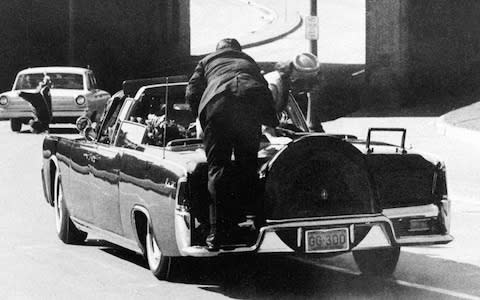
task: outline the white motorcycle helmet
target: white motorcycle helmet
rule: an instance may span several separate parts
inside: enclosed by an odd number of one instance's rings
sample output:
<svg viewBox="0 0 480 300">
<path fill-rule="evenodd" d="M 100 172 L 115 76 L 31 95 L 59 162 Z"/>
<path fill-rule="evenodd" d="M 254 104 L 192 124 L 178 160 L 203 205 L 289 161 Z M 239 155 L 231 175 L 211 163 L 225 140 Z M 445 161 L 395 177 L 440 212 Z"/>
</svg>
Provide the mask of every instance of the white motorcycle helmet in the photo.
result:
<svg viewBox="0 0 480 300">
<path fill-rule="evenodd" d="M 293 69 L 293 71 L 296 71 L 300 76 L 303 75 L 308 77 L 310 76 L 314 76 L 319 72 L 320 68 L 320 63 L 318 59 L 314 54 L 310 53 L 302 53 L 295 56 L 292 61 Z"/>
</svg>

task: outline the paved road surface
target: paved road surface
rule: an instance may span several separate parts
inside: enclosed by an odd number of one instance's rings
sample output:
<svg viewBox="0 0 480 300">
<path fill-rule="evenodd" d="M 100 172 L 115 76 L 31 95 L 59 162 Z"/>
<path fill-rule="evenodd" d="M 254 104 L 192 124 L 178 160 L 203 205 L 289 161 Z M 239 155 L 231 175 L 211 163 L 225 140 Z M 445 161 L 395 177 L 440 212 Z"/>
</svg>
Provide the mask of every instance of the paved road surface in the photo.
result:
<svg viewBox="0 0 480 300">
<path fill-rule="evenodd" d="M 368 278 L 359 275 L 351 256 L 345 255 L 330 259 L 313 261 L 314 265 L 278 258 L 259 258 L 255 260 L 240 258 L 204 261 L 185 266 L 185 271 L 176 275 L 174 282 L 158 282 L 150 273 L 141 257 L 129 251 L 115 247 L 91 237 L 86 246 L 71 246 L 62 244 L 56 237 L 53 212 L 44 201 L 39 173 L 41 162 L 41 143 L 44 135 L 10 132 L 8 122 L 0 122 L 1 183 L 0 194 L 0 267 L 0 293 L 3 299 L 58 299 L 69 298 L 144 299 L 148 297 L 197 299 L 233 298 L 343 298 L 372 298 L 376 299 L 397 298 L 445 299 L 457 297 L 480 299 L 479 218 L 480 208 L 476 198 L 479 193 L 478 177 L 480 165 L 475 149 L 468 145 L 436 135 L 434 118 L 375 118 L 353 119 L 346 118 L 325 124 L 325 128 L 333 132 L 352 132 L 362 137 L 369 126 L 408 126 L 407 144 L 411 143 L 423 150 L 439 154 L 447 159 L 451 195 L 455 199 L 452 231 L 456 239 L 451 245 L 419 248 L 404 248 L 394 279 Z M 73 131 L 60 126 L 53 134 L 72 135 Z"/>
</svg>

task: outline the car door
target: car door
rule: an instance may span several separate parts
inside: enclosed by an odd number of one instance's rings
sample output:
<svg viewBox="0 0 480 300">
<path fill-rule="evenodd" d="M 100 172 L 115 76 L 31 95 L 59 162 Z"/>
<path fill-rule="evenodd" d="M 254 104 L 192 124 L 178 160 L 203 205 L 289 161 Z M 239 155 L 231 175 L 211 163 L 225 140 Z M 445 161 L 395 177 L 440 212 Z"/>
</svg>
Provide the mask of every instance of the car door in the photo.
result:
<svg viewBox="0 0 480 300">
<path fill-rule="evenodd" d="M 94 215 L 90 190 L 91 182 L 89 165 L 91 160 L 94 159 L 95 155 L 96 143 L 92 141 L 88 141 L 81 139 L 83 140 L 78 140 L 72 143 L 70 164 L 71 168 L 70 179 L 70 199 L 67 199 L 71 216 L 85 222 L 92 223 L 94 222 Z"/>
<path fill-rule="evenodd" d="M 134 233 L 132 229 L 130 218 L 132 209 L 136 204 L 145 207 L 145 200 L 146 194 L 151 194 L 152 189 L 147 187 L 144 176 L 149 167 L 146 162 L 144 152 L 145 148 L 141 144 L 146 132 L 146 126 L 135 122 L 124 121 L 121 125 L 116 140 L 116 146 L 122 149 L 122 159 L 120 169 L 119 194 L 120 202 L 121 217 L 123 221 L 124 233 L 126 238 L 134 239 Z"/>
<path fill-rule="evenodd" d="M 110 132 L 106 127 L 106 134 L 110 134 L 112 137 L 106 139 L 102 139 L 102 131 L 97 139 L 98 142 L 92 152 L 91 157 L 88 162 L 90 174 L 91 182 L 89 193 L 91 198 L 94 214 L 94 225 L 102 229 L 118 235 L 123 234 L 119 202 L 119 172 L 121 163 L 122 153 L 119 148 L 115 146 L 113 137 L 115 132 Z M 106 117 L 116 118 L 115 122 L 110 122 L 113 131 L 119 126 L 117 124 L 121 123 L 130 107 L 132 100 L 126 100 L 122 107 L 113 105 L 110 109 L 116 110 Z"/>
<path fill-rule="evenodd" d="M 89 190 L 94 213 L 94 224 L 100 228 L 120 235 L 122 234 L 122 230 L 119 210 L 118 195 L 118 187 L 119 169 L 121 154 L 113 145 L 99 143 L 92 151 L 90 158 L 88 162 L 89 166 L 91 184 Z"/>
</svg>

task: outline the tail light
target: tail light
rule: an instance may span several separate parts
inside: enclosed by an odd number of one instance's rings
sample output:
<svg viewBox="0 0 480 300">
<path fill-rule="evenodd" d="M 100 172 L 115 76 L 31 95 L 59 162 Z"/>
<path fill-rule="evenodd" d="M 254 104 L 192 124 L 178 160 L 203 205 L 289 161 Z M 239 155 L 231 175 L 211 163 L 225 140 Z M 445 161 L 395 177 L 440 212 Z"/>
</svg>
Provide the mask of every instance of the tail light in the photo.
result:
<svg viewBox="0 0 480 300">
<path fill-rule="evenodd" d="M 176 196 L 177 208 L 177 209 L 182 210 L 188 211 L 189 207 L 188 196 L 188 188 L 187 179 L 185 178 L 180 178 L 178 181 L 178 187 Z"/>
<path fill-rule="evenodd" d="M 79 96 L 75 98 L 75 101 L 77 105 L 84 105 L 86 102 L 86 98 L 83 96 Z"/>
<path fill-rule="evenodd" d="M 424 232 L 431 231 L 432 229 L 432 223 L 430 218 L 413 218 L 409 220 L 408 232 Z"/>
<path fill-rule="evenodd" d="M 440 197 L 446 197 L 447 195 L 447 191 L 446 172 L 446 168 L 444 163 L 439 163 L 436 165 L 436 169 L 434 173 L 432 188 L 432 194 L 436 195 Z"/>
<path fill-rule="evenodd" d="M 445 233 L 449 233 L 450 228 L 451 216 L 451 203 L 448 197 L 448 193 L 446 175 L 446 168 L 444 163 L 438 163 L 435 171 L 432 190 L 432 193 L 438 197 L 439 201 L 438 205 L 440 210 L 439 215 L 440 222 L 444 228 Z"/>
<path fill-rule="evenodd" d="M 7 105 L 8 103 L 8 98 L 5 96 L 1 96 L 0 99 L 0 105 Z"/>
</svg>

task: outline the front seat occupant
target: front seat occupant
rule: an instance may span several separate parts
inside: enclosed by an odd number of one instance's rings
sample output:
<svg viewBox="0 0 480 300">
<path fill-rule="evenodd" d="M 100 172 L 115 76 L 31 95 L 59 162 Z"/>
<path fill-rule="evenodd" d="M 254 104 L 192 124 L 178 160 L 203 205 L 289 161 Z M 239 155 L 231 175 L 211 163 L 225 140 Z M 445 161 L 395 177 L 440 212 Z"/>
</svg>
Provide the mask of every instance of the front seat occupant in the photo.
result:
<svg viewBox="0 0 480 300">
<path fill-rule="evenodd" d="M 278 126 L 272 95 L 257 63 L 249 56 L 243 52 L 239 43 L 236 39 L 223 39 L 217 44 L 216 51 L 203 58 L 196 67 L 187 87 L 186 94 L 186 99 L 190 104 L 195 115 L 199 117 L 200 123 L 204 133 L 203 139 L 208 165 L 208 189 L 213 202 L 210 206 L 210 232 L 206 239 L 207 249 L 212 250 L 217 250 L 235 228 L 237 223 L 242 221 L 245 213 L 251 213 L 255 205 L 257 177 L 257 154 L 259 147 L 262 124 L 272 127 Z M 235 158 L 235 170 L 231 160 L 232 150 Z M 233 189 L 233 184 L 237 184 L 237 188 Z M 232 197 L 233 190 L 236 196 Z"/>
</svg>

